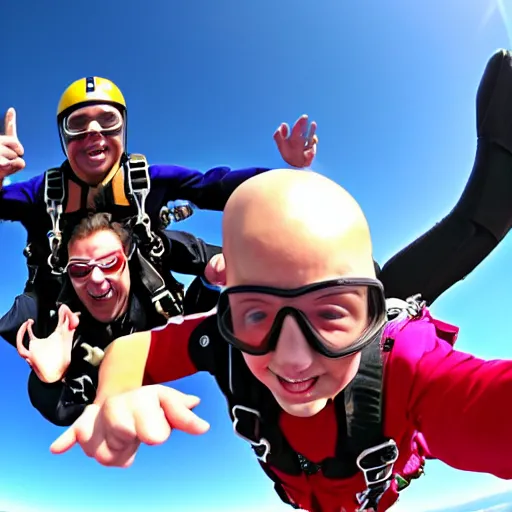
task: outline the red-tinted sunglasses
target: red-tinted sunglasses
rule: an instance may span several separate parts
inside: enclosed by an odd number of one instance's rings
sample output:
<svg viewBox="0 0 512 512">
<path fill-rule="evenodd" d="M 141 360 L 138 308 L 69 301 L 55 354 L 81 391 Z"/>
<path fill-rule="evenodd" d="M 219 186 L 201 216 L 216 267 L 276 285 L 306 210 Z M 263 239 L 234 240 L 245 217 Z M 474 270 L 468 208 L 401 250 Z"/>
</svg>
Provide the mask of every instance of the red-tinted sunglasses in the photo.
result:
<svg viewBox="0 0 512 512">
<path fill-rule="evenodd" d="M 87 277 L 92 272 L 95 267 L 99 268 L 104 274 L 114 274 L 124 269 L 126 262 L 126 256 L 122 253 L 116 253 L 111 255 L 105 256 L 99 259 L 86 261 L 70 261 L 65 269 L 69 276 L 76 279 Z"/>
</svg>

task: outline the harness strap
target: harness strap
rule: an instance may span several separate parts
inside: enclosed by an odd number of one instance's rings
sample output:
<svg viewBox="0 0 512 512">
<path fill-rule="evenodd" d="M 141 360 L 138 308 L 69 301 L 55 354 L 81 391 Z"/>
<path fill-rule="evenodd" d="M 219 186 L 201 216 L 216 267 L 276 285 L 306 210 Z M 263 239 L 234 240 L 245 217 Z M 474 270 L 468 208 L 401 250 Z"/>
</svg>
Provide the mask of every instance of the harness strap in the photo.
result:
<svg viewBox="0 0 512 512">
<path fill-rule="evenodd" d="M 178 297 L 169 292 L 166 283 L 154 266 L 143 256 L 137 247 L 136 252 L 141 268 L 140 276 L 142 283 L 149 293 L 153 304 L 157 312 L 167 318 L 183 314 L 183 296 L 177 292 Z"/>
<path fill-rule="evenodd" d="M 44 199 L 52 224 L 52 228 L 48 233 L 50 249 L 50 254 L 48 258 L 48 264 L 51 269 L 53 274 L 61 275 L 63 270 L 59 263 L 58 253 L 60 249 L 62 241 L 62 234 L 60 224 L 63 211 L 63 205 L 65 198 L 65 190 L 64 175 L 61 168 L 54 168 L 46 171 L 45 176 Z"/>
<path fill-rule="evenodd" d="M 165 247 L 160 237 L 156 236 L 151 229 L 151 223 L 150 218 L 146 211 L 146 200 L 149 194 L 151 185 L 149 171 L 149 165 L 144 155 L 138 154 L 130 154 L 123 164 L 126 180 L 127 194 L 137 209 L 137 214 L 133 228 L 143 245 L 147 248 L 150 258 L 156 260 L 162 257 L 165 251 Z"/>
</svg>

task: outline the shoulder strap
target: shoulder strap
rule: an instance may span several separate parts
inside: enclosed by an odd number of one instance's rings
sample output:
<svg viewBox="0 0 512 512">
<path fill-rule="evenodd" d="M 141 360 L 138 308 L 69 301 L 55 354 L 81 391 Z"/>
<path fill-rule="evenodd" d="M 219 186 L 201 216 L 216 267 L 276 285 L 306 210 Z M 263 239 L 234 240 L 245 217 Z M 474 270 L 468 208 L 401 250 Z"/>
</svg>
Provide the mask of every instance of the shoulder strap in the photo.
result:
<svg viewBox="0 0 512 512">
<path fill-rule="evenodd" d="M 378 334 L 373 342 L 362 351 L 359 371 L 353 380 L 343 393 L 346 421 L 346 447 L 356 456 L 368 448 L 378 445 L 386 441 L 383 432 L 383 388 L 382 384 L 383 378 L 383 361 L 381 351 L 381 339 L 383 332 L 383 328 Z"/>
<path fill-rule="evenodd" d="M 150 218 L 146 211 L 146 201 L 151 188 L 151 182 L 148 163 L 146 157 L 141 154 L 130 154 L 123 163 L 123 169 L 126 177 L 125 188 L 128 199 L 136 208 L 136 217 L 132 226 L 133 231 L 138 241 L 136 255 L 140 265 L 140 276 L 143 284 L 150 294 L 151 300 L 157 311 L 165 317 L 169 318 L 183 313 L 183 286 L 170 275 L 167 280 L 162 277 L 159 271 L 162 267 L 161 260 L 167 250 L 163 239 L 155 233 L 152 227 Z"/>
<path fill-rule="evenodd" d="M 151 301 L 157 312 L 167 318 L 183 314 L 184 287 L 169 274 L 168 280 L 173 279 L 172 294 L 169 290 L 168 284 L 155 267 L 148 259 L 144 257 L 137 247 L 134 255 L 138 259 L 140 271 L 140 278 L 143 285 L 150 294 Z"/>
<path fill-rule="evenodd" d="M 63 210 L 63 206 L 65 199 L 65 180 L 62 168 L 53 168 L 45 171 L 44 190 L 44 199 L 48 213 L 52 223 L 52 228 L 48 234 L 51 253 L 48 259 L 48 263 L 53 273 L 62 274 L 62 269 L 59 264 L 59 252 L 62 240 L 62 235 L 60 223 Z"/>
<path fill-rule="evenodd" d="M 150 218 L 146 211 L 146 201 L 150 191 L 151 185 L 148 162 L 144 155 L 138 154 L 131 154 L 123 161 L 123 167 L 125 178 L 125 182 L 126 194 L 131 204 L 135 205 L 136 211 L 136 216 L 133 226 L 133 230 L 148 253 L 151 259 L 160 259 L 166 250 L 160 237 L 156 236 L 152 230 Z"/>
</svg>

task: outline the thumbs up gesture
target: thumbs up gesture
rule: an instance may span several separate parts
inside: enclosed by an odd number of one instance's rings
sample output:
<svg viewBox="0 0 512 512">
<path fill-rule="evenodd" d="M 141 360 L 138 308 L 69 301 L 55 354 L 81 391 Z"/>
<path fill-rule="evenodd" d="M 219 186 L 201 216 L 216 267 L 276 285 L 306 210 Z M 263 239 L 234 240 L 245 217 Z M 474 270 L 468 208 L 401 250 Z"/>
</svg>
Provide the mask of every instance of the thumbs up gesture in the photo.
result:
<svg viewBox="0 0 512 512">
<path fill-rule="evenodd" d="M 5 115 L 5 122 L 4 124 L 5 134 L 0 136 L 0 180 L 2 180 L 6 177 L 21 170 L 25 167 L 25 162 L 23 158 L 24 153 L 24 149 L 17 136 L 16 116 L 16 112 L 14 108 L 9 108 Z"/>
</svg>

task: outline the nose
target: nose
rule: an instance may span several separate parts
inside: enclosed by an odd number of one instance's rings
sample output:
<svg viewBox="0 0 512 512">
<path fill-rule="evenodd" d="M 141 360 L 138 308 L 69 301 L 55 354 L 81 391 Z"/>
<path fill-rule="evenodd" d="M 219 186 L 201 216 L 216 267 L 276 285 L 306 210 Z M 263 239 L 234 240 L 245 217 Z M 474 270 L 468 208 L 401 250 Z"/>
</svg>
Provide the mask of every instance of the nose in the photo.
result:
<svg viewBox="0 0 512 512">
<path fill-rule="evenodd" d="M 101 126 L 98 122 L 97 120 L 91 120 L 87 127 L 87 131 L 90 133 L 99 133 L 102 131 L 102 127 Z"/>
<path fill-rule="evenodd" d="M 105 280 L 105 276 L 103 272 L 100 268 L 96 267 L 94 267 L 90 275 L 90 281 L 91 281 L 96 284 L 102 284 Z"/>
<path fill-rule="evenodd" d="M 272 367 L 287 375 L 294 376 L 299 375 L 309 369 L 313 363 L 314 359 L 314 351 L 309 345 L 301 331 L 296 321 L 292 317 L 288 316 L 284 320 L 276 348 L 273 354 Z"/>
</svg>

